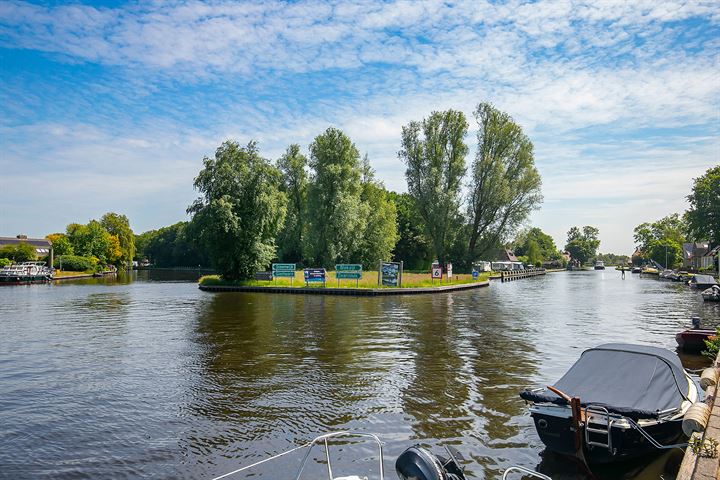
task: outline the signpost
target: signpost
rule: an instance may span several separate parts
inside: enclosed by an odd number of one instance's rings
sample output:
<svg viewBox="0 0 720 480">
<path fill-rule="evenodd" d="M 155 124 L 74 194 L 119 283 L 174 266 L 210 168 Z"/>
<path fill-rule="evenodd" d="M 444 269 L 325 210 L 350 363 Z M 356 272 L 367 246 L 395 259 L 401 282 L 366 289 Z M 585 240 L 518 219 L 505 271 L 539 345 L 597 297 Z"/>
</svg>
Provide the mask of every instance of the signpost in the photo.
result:
<svg viewBox="0 0 720 480">
<path fill-rule="evenodd" d="M 449 263 L 449 261 L 446 265 L 447 278 L 448 282 L 451 282 L 452 278 L 452 263 Z"/>
<path fill-rule="evenodd" d="M 362 265 L 358 264 L 335 264 L 335 274 L 339 288 L 340 283 L 340 279 L 356 279 L 356 286 L 359 286 L 359 280 L 362 276 Z"/>
<path fill-rule="evenodd" d="M 306 268 L 304 271 L 304 278 L 306 286 L 310 283 L 315 283 L 322 282 L 325 287 L 326 274 L 326 270 L 323 268 Z"/>
<path fill-rule="evenodd" d="M 273 272 L 264 271 L 260 271 L 255 273 L 255 280 L 262 281 L 272 281 L 273 279 Z"/>
<path fill-rule="evenodd" d="M 438 264 L 437 262 L 432 264 L 431 271 L 431 282 L 434 282 L 434 279 L 442 279 L 442 269 L 439 263 Z"/>
<path fill-rule="evenodd" d="M 402 280 L 402 262 L 381 262 L 381 284 L 385 286 L 400 287 Z"/>
<path fill-rule="evenodd" d="M 479 275 L 479 272 L 477 271 L 475 267 L 473 267 L 472 274 L 472 278 L 474 279 L 478 279 Z"/>
<path fill-rule="evenodd" d="M 272 276 L 276 278 L 279 277 L 286 277 L 291 278 L 291 286 L 292 286 L 295 274 L 296 264 L 292 263 L 272 263 Z"/>
</svg>

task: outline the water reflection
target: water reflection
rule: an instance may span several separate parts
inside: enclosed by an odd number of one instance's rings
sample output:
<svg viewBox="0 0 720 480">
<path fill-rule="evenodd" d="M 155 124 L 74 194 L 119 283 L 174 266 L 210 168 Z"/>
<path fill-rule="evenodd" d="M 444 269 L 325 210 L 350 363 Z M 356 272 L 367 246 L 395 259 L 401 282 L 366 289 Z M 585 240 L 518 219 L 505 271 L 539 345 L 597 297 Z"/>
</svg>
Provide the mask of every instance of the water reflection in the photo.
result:
<svg viewBox="0 0 720 480">
<path fill-rule="evenodd" d="M 0 339 L 0 425 L 0 470 L 15 478 L 152 477 L 169 478 L 208 478 L 294 446 L 328 430 L 351 429 L 377 433 L 386 441 L 387 471 L 392 475 L 394 458 L 411 443 L 454 444 L 470 459 L 466 467 L 470 478 L 497 478 L 508 465 L 535 466 L 555 479 L 590 478 L 570 462 L 544 451 L 525 406 L 516 394 L 525 386 L 551 384 L 565 372 L 582 350 L 608 341 L 631 341 L 675 349 L 674 334 L 688 324 L 690 316 L 698 314 L 706 325 L 720 326 L 720 305 L 704 305 L 697 294 L 685 286 L 629 276 L 622 281 L 618 272 L 611 271 L 561 273 L 454 294 L 377 298 L 201 293 L 193 283 L 180 283 L 168 272 L 136 272 L 116 280 L 96 279 L 53 286 L 0 289 L 0 317 L 4 334 Z M 635 465 L 595 472 L 598 478 L 671 478 L 678 454 L 673 451 L 647 465 Z M 338 470 L 371 465 L 376 450 L 369 443 L 356 450 L 338 444 Z M 299 456 L 292 456 L 275 466 L 259 470 L 254 478 L 275 479 L 297 466 Z M 694 369 L 707 364 L 702 358 L 688 356 L 683 360 Z M 193 279 L 197 272 L 184 272 L 180 278 Z"/>
</svg>

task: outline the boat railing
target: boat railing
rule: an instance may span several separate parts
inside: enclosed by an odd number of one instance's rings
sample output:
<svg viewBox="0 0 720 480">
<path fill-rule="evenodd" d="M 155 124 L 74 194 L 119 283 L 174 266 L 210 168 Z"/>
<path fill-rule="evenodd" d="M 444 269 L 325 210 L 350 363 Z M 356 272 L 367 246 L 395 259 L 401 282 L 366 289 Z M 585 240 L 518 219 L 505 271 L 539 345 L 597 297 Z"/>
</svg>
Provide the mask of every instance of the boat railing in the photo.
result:
<svg viewBox="0 0 720 480">
<path fill-rule="evenodd" d="M 524 475 L 545 480 L 552 480 L 552 478 L 548 476 L 530 469 L 524 467 L 518 466 L 512 466 L 505 470 L 502 477 L 502 480 L 508 480 L 511 473 L 520 473 Z"/>
<path fill-rule="evenodd" d="M 353 437 L 364 438 L 373 440 L 377 445 L 379 453 L 379 467 L 378 476 L 379 480 L 385 480 L 384 469 L 383 442 L 375 435 L 370 433 L 347 431 L 338 431 L 318 436 L 309 442 L 281 453 L 235 470 L 214 478 L 213 480 L 219 480 L 256 467 L 263 464 L 276 460 L 286 455 L 304 449 L 308 449 L 295 476 L 295 480 L 300 480 L 304 472 L 313 449 L 317 445 L 322 445 L 324 448 L 325 461 L 327 469 L 327 476 L 328 480 L 333 480 L 332 464 L 330 455 L 329 440 L 333 439 Z"/>
</svg>

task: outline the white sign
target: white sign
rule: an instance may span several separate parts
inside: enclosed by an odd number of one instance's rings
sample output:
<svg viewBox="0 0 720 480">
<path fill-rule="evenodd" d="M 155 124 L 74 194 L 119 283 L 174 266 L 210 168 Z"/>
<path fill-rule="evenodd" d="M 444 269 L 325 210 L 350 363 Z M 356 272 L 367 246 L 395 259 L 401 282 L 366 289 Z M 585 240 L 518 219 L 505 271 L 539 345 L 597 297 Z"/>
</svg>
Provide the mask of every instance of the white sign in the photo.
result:
<svg viewBox="0 0 720 480">
<path fill-rule="evenodd" d="M 439 264 L 434 264 L 433 263 L 432 268 L 431 278 L 436 279 L 441 279 L 442 277 L 442 269 Z"/>
<path fill-rule="evenodd" d="M 452 276 L 452 265 L 451 263 L 447 263 L 446 266 L 448 280 L 450 280 Z"/>
</svg>

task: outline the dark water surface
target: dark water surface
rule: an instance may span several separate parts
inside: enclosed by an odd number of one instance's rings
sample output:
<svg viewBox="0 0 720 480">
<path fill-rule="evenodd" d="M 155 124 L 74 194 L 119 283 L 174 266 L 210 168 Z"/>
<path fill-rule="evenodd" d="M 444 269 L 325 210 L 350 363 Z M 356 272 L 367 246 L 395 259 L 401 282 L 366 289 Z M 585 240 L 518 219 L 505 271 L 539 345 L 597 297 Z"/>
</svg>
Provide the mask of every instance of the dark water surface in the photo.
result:
<svg viewBox="0 0 720 480">
<path fill-rule="evenodd" d="M 0 288 L 0 478 L 210 478 L 308 441 L 318 434 L 344 429 L 376 433 L 386 444 L 386 478 L 393 479 L 393 460 L 405 447 L 420 441 L 433 446 L 452 444 L 467 457 L 469 478 L 500 478 L 500 472 L 512 464 L 538 468 L 555 479 L 587 478 L 565 460 L 545 453 L 518 393 L 524 386 L 552 384 L 586 348 L 608 341 L 630 341 L 675 349 L 674 335 L 696 313 L 709 325 L 720 325 L 720 305 L 704 305 L 699 295 L 682 285 L 630 275 L 624 280 L 612 269 L 598 272 L 562 272 L 466 292 L 418 296 L 364 298 L 199 292 L 193 276 L 155 272 L 113 281 L 96 280 L 61 284 Z M 371 443 L 337 448 L 337 475 L 376 471 Z M 679 455 L 669 453 L 648 467 L 600 472 L 600 478 L 670 479 Z M 300 453 L 249 475 L 230 478 L 279 479 L 299 462 Z M 703 359 L 684 358 L 688 367 L 704 366 Z"/>
</svg>

